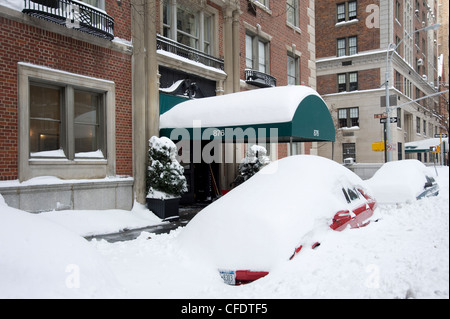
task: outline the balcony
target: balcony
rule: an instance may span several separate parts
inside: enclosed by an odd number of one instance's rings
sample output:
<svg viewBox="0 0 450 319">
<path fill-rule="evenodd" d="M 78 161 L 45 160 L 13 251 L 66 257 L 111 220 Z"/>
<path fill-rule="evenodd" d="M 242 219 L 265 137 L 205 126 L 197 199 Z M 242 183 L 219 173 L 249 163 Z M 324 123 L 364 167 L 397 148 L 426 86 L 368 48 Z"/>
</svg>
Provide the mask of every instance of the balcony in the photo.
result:
<svg viewBox="0 0 450 319">
<path fill-rule="evenodd" d="M 275 87 L 276 85 L 276 78 L 272 76 L 262 72 L 254 70 L 249 69 L 245 69 L 245 79 L 246 83 L 263 88 L 268 87 Z"/>
<path fill-rule="evenodd" d="M 157 37 L 157 50 L 163 50 L 193 61 L 201 63 L 207 66 L 216 68 L 224 71 L 224 61 L 202 52 L 193 48 L 177 42 L 171 39 L 165 37 L 158 34 Z"/>
<path fill-rule="evenodd" d="M 23 12 L 31 16 L 53 22 L 71 28 L 103 38 L 110 40 L 114 39 L 114 19 L 108 15 L 103 11 L 77 1 L 67 0 L 24 0 L 25 4 Z"/>
</svg>

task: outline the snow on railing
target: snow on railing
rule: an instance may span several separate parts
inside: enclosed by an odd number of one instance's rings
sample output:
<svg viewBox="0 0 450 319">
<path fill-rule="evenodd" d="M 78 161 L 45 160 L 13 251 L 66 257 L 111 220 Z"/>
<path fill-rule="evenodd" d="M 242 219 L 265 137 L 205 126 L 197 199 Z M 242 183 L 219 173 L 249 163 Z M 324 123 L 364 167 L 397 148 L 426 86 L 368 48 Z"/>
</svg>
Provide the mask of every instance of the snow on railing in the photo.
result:
<svg viewBox="0 0 450 319">
<path fill-rule="evenodd" d="M 85 5 L 77 1 L 67 0 L 24 0 L 25 5 L 24 6 L 23 12 L 32 16 L 50 21 L 55 23 L 100 37 L 112 40 L 114 37 L 114 19 L 101 10 L 88 5 Z"/>
</svg>

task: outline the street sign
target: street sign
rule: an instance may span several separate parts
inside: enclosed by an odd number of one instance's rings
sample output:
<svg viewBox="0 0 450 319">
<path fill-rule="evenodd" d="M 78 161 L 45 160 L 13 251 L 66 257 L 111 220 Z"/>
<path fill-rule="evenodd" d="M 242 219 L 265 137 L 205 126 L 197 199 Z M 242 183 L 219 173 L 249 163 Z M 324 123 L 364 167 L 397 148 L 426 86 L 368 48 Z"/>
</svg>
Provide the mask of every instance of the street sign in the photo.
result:
<svg viewBox="0 0 450 319">
<path fill-rule="evenodd" d="M 372 144 L 372 150 L 376 152 L 383 152 L 385 149 L 385 145 L 384 141 L 377 141 L 373 143 Z"/>
<path fill-rule="evenodd" d="M 397 123 L 398 118 L 396 117 L 391 117 L 390 119 L 390 123 Z M 380 124 L 388 123 L 387 122 L 387 118 L 380 118 Z"/>
<path fill-rule="evenodd" d="M 435 134 L 434 137 L 436 138 L 440 138 L 442 135 L 442 138 L 447 138 L 448 136 L 449 135 L 442 133 L 444 134 Z"/>
<path fill-rule="evenodd" d="M 387 118 L 387 113 L 383 113 L 379 114 L 374 114 L 374 119 L 385 118 Z"/>
</svg>

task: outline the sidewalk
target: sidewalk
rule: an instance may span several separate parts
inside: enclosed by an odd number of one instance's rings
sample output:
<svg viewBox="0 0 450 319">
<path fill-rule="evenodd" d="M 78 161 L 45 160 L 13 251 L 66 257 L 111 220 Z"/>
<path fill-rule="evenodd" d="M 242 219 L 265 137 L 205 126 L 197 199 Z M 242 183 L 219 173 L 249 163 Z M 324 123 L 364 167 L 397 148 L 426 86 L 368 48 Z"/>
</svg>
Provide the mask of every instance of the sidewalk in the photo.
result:
<svg viewBox="0 0 450 319">
<path fill-rule="evenodd" d="M 192 206 L 180 207 L 180 217 L 169 221 L 164 221 L 160 224 L 151 226 L 133 229 L 128 229 L 115 233 L 95 235 L 89 236 L 85 236 L 85 239 L 89 240 L 96 239 L 103 239 L 109 242 L 113 242 L 133 240 L 140 236 L 141 232 L 147 232 L 155 234 L 160 234 L 167 233 L 180 227 L 186 226 L 193 217 L 207 205 L 198 204 Z"/>
</svg>

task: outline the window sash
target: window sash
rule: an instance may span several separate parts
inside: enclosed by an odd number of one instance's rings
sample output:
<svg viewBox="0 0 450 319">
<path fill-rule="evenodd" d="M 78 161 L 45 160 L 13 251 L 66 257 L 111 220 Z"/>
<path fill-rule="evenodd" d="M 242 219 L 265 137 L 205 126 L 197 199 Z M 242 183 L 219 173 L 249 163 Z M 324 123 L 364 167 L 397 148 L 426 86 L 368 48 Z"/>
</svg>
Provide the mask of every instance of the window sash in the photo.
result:
<svg viewBox="0 0 450 319">
<path fill-rule="evenodd" d="M 246 68 L 251 69 L 253 69 L 253 39 L 250 35 L 246 35 L 245 40 L 246 38 Z"/>
<path fill-rule="evenodd" d="M 258 43 L 258 69 L 261 73 L 262 72 L 266 73 L 267 69 L 266 64 L 266 45 L 264 42 L 260 41 Z"/>
<path fill-rule="evenodd" d="M 291 23 L 292 25 L 297 26 L 299 25 L 298 16 L 298 0 L 287 0 L 286 4 L 286 8 L 287 22 Z"/>
<path fill-rule="evenodd" d="M 295 58 L 289 55 L 287 57 L 287 67 L 288 85 L 297 85 L 299 81 L 298 80 L 299 75 L 298 68 L 298 58 Z"/>
<path fill-rule="evenodd" d="M 345 3 L 342 3 L 337 5 L 337 21 L 340 22 L 344 21 L 346 20 L 345 7 Z"/>
<path fill-rule="evenodd" d="M 357 16 L 357 2 L 355 1 L 353 1 L 348 3 L 348 19 L 351 20 L 356 18 Z"/>
<path fill-rule="evenodd" d="M 344 38 L 342 39 L 338 39 L 337 42 L 337 55 L 338 57 L 346 55 L 346 39 Z"/>
<path fill-rule="evenodd" d="M 350 37 L 348 38 L 349 44 L 349 55 L 352 55 L 357 54 L 357 38 L 355 35 L 354 37 Z"/>
</svg>

